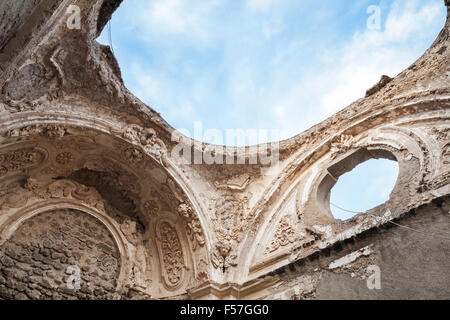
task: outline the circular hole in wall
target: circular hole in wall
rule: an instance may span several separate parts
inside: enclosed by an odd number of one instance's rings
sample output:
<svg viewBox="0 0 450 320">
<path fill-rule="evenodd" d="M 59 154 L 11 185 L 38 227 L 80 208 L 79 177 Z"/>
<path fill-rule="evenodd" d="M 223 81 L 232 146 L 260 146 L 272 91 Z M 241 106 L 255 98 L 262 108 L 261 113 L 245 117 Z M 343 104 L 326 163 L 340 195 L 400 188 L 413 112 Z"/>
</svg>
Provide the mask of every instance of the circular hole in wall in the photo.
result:
<svg viewBox="0 0 450 320">
<path fill-rule="evenodd" d="M 351 171 L 340 176 L 331 191 L 330 198 L 330 208 L 333 215 L 336 219 L 345 220 L 349 219 L 359 213 L 365 212 L 387 201 L 396 183 L 399 171 L 399 167 L 396 161 L 385 159 L 370 159 L 358 165 Z"/>
</svg>

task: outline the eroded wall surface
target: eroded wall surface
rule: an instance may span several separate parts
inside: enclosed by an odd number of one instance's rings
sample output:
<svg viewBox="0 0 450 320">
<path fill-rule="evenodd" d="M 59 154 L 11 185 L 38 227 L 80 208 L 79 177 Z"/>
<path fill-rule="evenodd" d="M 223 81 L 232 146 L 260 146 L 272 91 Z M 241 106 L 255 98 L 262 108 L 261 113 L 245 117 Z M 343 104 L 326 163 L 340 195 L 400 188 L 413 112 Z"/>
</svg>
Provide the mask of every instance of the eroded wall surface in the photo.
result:
<svg viewBox="0 0 450 320">
<path fill-rule="evenodd" d="M 276 285 L 269 289 L 266 298 L 289 299 L 410 299 L 447 299 L 450 295 L 450 277 L 447 271 L 450 266 L 450 259 L 448 255 L 450 248 L 448 237 L 450 229 L 449 217 L 450 199 L 447 197 L 406 214 L 402 220 L 402 227 L 390 225 L 380 229 L 370 230 L 351 240 L 329 250 L 314 259 L 306 259 L 299 261 L 277 271 L 273 276 L 277 278 Z M 375 275 L 375 270 L 369 269 L 370 266 L 378 266 L 380 273 L 380 288 L 370 286 L 373 282 L 371 276 Z M 419 231 L 413 231 L 407 228 L 412 228 Z"/>
<path fill-rule="evenodd" d="M 16 230 L 13 234 L 0 248 L 0 267 L 2 275 L 0 279 L 0 296 L 4 299 L 112 299 L 116 289 L 120 266 L 120 255 L 111 235 L 104 225 L 91 216 L 76 210 L 65 209 L 47 212 L 40 214 L 29 219 Z M 77 281 L 71 281 L 71 277 L 75 277 L 80 274 L 79 290 L 71 289 L 77 285 Z M 67 283 L 71 284 L 68 288 Z"/>
</svg>

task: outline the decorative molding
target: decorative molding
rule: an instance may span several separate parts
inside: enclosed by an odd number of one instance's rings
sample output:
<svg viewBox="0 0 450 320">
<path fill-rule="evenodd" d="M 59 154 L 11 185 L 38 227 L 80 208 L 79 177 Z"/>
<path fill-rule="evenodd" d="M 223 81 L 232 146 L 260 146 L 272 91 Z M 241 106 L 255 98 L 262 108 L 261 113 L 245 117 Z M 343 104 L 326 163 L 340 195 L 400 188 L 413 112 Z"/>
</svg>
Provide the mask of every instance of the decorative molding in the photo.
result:
<svg viewBox="0 0 450 320">
<path fill-rule="evenodd" d="M 127 148 L 123 153 L 126 160 L 133 164 L 136 164 L 142 162 L 144 158 L 143 153 L 139 150 L 135 148 Z"/>
<path fill-rule="evenodd" d="M 154 217 L 158 215 L 160 209 L 158 203 L 154 200 L 148 200 L 144 202 L 143 207 L 143 213 L 146 214 L 151 217 Z"/>
<path fill-rule="evenodd" d="M 269 245 L 266 249 L 266 254 L 268 254 L 278 250 L 281 247 L 285 247 L 292 244 L 296 241 L 296 233 L 293 225 L 289 216 L 284 216 L 278 224 L 272 239 Z"/>
<path fill-rule="evenodd" d="M 31 125 L 20 128 L 17 128 L 9 131 L 3 136 L 8 137 L 21 137 L 40 136 L 44 136 L 48 138 L 52 138 L 63 137 L 69 135 L 67 127 L 63 126 L 55 125 Z"/>
<path fill-rule="evenodd" d="M 250 177 L 248 174 L 244 174 L 226 180 L 225 183 L 220 183 L 216 181 L 214 184 L 218 189 L 222 189 L 243 192 L 248 185 L 250 181 Z"/>
<path fill-rule="evenodd" d="M 167 153 L 167 149 L 163 141 L 157 137 L 155 129 L 149 128 L 143 128 L 137 125 L 130 125 L 124 129 L 122 135 L 125 139 L 134 144 L 141 146 L 143 151 L 150 156 L 163 165 L 163 158 Z"/>
<path fill-rule="evenodd" d="M 442 160 L 444 165 L 449 165 L 450 163 L 450 143 L 447 143 L 442 149 Z"/>
<path fill-rule="evenodd" d="M 137 230 L 136 221 L 127 218 L 120 226 L 120 229 L 128 241 L 128 249 L 130 253 L 131 270 L 127 284 L 128 287 L 137 291 L 141 291 L 145 292 L 151 284 L 151 272 L 150 265 L 147 258 L 146 250 L 142 236 Z"/>
<path fill-rule="evenodd" d="M 331 146 L 330 150 L 332 153 L 331 158 L 334 159 L 338 156 L 347 152 L 356 147 L 357 140 L 352 136 L 350 135 L 341 135 L 331 143 Z"/>
<path fill-rule="evenodd" d="M 205 245 L 205 239 L 201 225 L 200 220 L 196 217 L 192 217 L 190 221 L 186 223 L 188 228 L 187 233 L 193 245 L 193 249 L 196 250 L 197 246 L 204 247 Z"/>
<path fill-rule="evenodd" d="M 0 209 L 4 210 L 9 209 L 25 207 L 30 202 L 38 199 L 42 200 L 55 199 L 73 199 L 81 202 L 100 211 L 105 212 L 103 199 L 94 188 L 87 187 L 67 179 L 58 180 L 44 186 L 40 184 L 40 182 L 29 177 L 22 186 L 18 183 L 8 186 L 0 191 L 1 196 L 0 203 Z"/>
<path fill-rule="evenodd" d="M 187 231 L 193 246 L 193 249 L 196 250 L 197 246 L 203 247 L 205 244 L 205 239 L 201 225 L 201 224 L 198 218 L 194 213 L 194 211 L 190 205 L 185 203 L 181 203 L 178 208 L 178 212 L 182 217 L 186 219 L 188 228 Z"/>
<path fill-rule="evenodd" d="M 37 108 L 38 104 L 34 101 L 14 101 L 10 100 L 8 101 L 3 103 L 4 108 L 11 113 L 18 113 L 22 112 L 33 111 Z"/>
<path fill-rule="evenodd" d="M 214 268 L 219 269 L 224 272 L 231 267 L 236 267 L 238 263 L 237 262 L 237 255 L 232 252 L 231 242 L 227 241 L 221 241 L 217 241 L 213 250 L 211 253 L 211 261 Z"/>
<path fill-rule="evenodd" d="M 169 290 L 176 290 L 182 284 L 185 271 L 186 268 L 185 259 L 181 242 L 176 228 L 166 221 L 162 221 L 158 224 L 157 229 L 158 246 L 160 253 L 161 267 L 163 271 L 163 276 L 164 282 Z"/>
<path fill-rule="evenodd" d="M 72 153 L 67 151 L 57 154 L 55 160 L 56 162 L 61 165 L 67 165 L 71 164 L 74 160 L 74 157 Z"/>
<path fill-rule="evenodd" d="M 0 154 L 0 177 L 5 175 L 9 173 L 21 171 L 35 166 L 42 162 L 45 157 L 44 153 L 35 148 L 25 148 L 21 149 L 10 151 Z"/>
<path fill-rule="evenodd" d="M 214 205 L 215 215 L 213 221 L 215 234 L 217 240 L 214 248 L 211 254 L 211 258 L 214 267 L 224 270 L 237 265 L 237 256 L 236 251 L 238 246 L 244 235 L 244 230 L 249 227 L 247 223 L 246 208 L 248 202 L 247 198 L 241 199 L 237 199 L 233 196 L 229 194 L 222 197 L 215 199 Z"/>
</svg>

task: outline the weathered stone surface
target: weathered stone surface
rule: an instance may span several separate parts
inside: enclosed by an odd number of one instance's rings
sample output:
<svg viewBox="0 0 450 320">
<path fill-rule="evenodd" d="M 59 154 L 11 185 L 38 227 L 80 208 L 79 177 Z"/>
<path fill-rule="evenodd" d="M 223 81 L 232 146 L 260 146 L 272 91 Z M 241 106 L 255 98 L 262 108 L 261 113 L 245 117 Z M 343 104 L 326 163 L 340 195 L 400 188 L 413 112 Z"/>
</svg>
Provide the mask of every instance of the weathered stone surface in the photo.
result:
<svg viewBox="0 0 450 320">
<path fill-rule="evenodd" d="M 33 100 L 37 99 L 41 97 L 48 92 L 49 86 L 49 81 L 46 77 L 45 71 L 42 66 L 35 64 L 29 64 L 20 69 L 8 83 L 4 86 L 4 91 L 5 95 L 13 100 L 21 100 L 25 98 L 29 100 Z"/>
<path fill-rule="evenodd" d="M 5 0 L 0 3 L 0 49 L 2 49 L 11 37 L 13 37 L 15 33 L 25 17 L 29 14 L 39 1 L 40 0 Z"/>
<path fill-rule="evenodd" d="M 373 230 L 366 232 L 364 239 L 345 244 L 339 252 L 333 252 L 329 255 L 322 255 L 315 261 L 306 261 L 300 265 L 296 263 L 292 264 L 291 272 L 283 271 L 279 274 L 279 285 L 270 291 L 268 298 L 299 299 L 399 299 L 440 299 L 447 300 L 450 295 L 450 276 L 446 271 L 450 266 L 450 259 L 446 253 L 450 251 L 450 242 L 444 238 L 450 231 L 450 226 L 448 209 L 450 205 L 450 198 L 446 197 L 440 205 L 430 204 L 424 206 L 413 212 L 406 214 L 401 223 L 405 227 L 423 231 L 425 233 L 413 232 L 409 229 L 392 225 L 380 230 Z M 368 278 L 372 273 L 366 270 L 371 265 L 377 265 L 381 272 L 381 289 L 369 289 L 367 285 Z M 370 247 L 366 255 L 360 255 L 354 260 L 348 260 L 337 268 L 333 266 L 333 262 L 340 258 L 348 256 L 364 247 Z"/>
<path fill-rule="evenodd" d="M 94 218 L 82 212 L 67 209 L 48 212 L 40 214 L 32 218 L 14 232 L 13 236 L 0 247 L 0 254 L 3 258 L 0 262 L 0 288 L 3 293 L 2 298 L 7 299 L 12 295 L 19 299 L 26 299 L 24 291 L 29 299 L 39 299 L 43 296 L 52 297 L 56 294 L 63 299 L 78 299 L 81 293 L 86 294 L 83 298 L 98 299 L 105 299 L 105 292 L 112 292 L 116 289 L 120 266 L 120 261 L 111 254 L 118 249 L 111 245 L 114 241 L 106 228 Z M 80 277 L 83 290 L 79 290 L 67 288 L 67 281 L 73 274 L 72 266 L 76 266 L 81 269 Z M 102 249 L 100 255 L 96 248 L 78 250 L 79 246 L 88 240 L 100 246 L 107 246 L 110 251 L 106 255 Z M 13 268 L 14 260 L 6 256 L 6 251 L 10 252 L 10 248 L 14 248 L 14 257 L 18 259 L 24 256 L 31 257 L 27 262 L 20 262 L 21 268 Z M 83 280 L 84 276 L 89 276 L 89 285 L 95 290 L 96 294 L 92 294 L 92 289 L 87 288 Z M 62 250 L 72 255 L 68 259 L 65 254 L 58 253 Z M 88 234 L 83 233 L 86 229 L 97 230 Z M 106 269 L 103 264 L 106 260 L 110 261 Z M 93 274 L 90 270 L 98 270 L 97 275 Z M 35 248 L 32 253 L 30 247 Z M 96 260 L 100 256 L 104 259 Z M 75 221 L 80 222 L 78 227 Z M 4 279 L 8 279 L 9 283 Z"/>
</svg>

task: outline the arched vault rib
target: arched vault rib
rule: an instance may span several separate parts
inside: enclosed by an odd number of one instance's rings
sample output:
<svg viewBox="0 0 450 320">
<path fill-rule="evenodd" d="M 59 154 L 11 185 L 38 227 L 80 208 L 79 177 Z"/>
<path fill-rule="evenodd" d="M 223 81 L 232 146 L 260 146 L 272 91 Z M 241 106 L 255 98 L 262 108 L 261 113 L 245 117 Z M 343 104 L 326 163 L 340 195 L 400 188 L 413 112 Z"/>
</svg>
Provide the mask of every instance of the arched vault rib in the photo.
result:
<svg viewBox="0 0 450 320">
<path fill-rule="evenodd" d="M 4 208 L 19 209 L 27 204 L 26 187 L 30 181 L 35 181 L 40 188 L 51 188 L 52 181 L 72 183 L 97 191 L 105 204 L 105 211 L 121 225 L 133 223 L 136 230 L 141 230 L 143 239 L 149 237 L 148 241 L 154 248 L 154 254 L 158 255 L 168 254 L 164 251 L 157 251 L 157 245 L 161 239 L 156 236 L 154 228 L 160 219 L 169 219 L 176 230 L 185 258 L 183 268 L 190 270 L 175 288 L 167 287 L 173 292 L 165 295 L 180 294 L 186 289 L 209 279 L 211 273 L 209 261 L 209 244 L 206 230 L 199 213 L 200 207 L 179 174 L 181 174 L 167 158 L 164 144 L 151 129 L 146 130 L 135 125 L 128 127 L 120 134 L 110 134 L 96 123 L 89 123 L 85 120 L 85 126 L 74 125 L 79 120 L 60 122 L 53 119 L 43 120 L 42 114 L 39 120 L 29 121 L 26 126 L 9 125 L 2 133 L 0 145 L 1 166 L 7 168 L 1 172 L 2 195 L 0 203 Z M 22 193 L 16 204 L 7 204 L 18 199 L 7 194 L 8 190 L 13 183 Z M 153 267 L 163 272 L 166 266 L 161 264 Z M 149 286 L 146 292 L 150 294 L 153 287 Z M 162 256 L 155 261 L 164 261 Z M 18 125 L 21 121 L 13 123 Z M 158 279 L 153 280 L 158 284 Z"/>
<path fill-rule="evenodd" d="M 449 139 L 448 134 L 448 109 L 446 115 L 423 122 L 420 114 L 415 116 L 414 126 L 403 125 L 404 122 L 411 124 L 411 117 L 407 117 L 403 120 L 397 119 L 396 126 L 392 125 L 376 127 L 358 136 L 343 136 L 332 144 L 332 149 L 318 160 L 301 166 L 302 170 L 298 173 L 293 172 L 290 176 L 281 176 L 285 182 L 280 183 L 277 194 L 267 200 L 267 205 L 261 213 L 261 226 L 255 234 L 249 233 L 242 245 L 246 250 L 241 253 L 240 266 L 248 268 L 250 279 L 331 245 L 335 241 L 343 240 L 369 228 L 387 221 L 438 196 L 445 196 L 449 191 L 448 178 L 444 177 L 450 168 L 440 165 L 445 161 L 442 150 L 443 142 Z M 331 175 L 331 181 L 342 174 L 342 166 L 341 162 L 354 155 L 356 160 L 349 160 L 349 169 L 370 158 L 385 157 L 399 162 L 400 173 L 395 187 L 388 202 L 370 211 L 371 215 L 347 222 L 344 225 L 334 219 L 321 208 L 328 206 L 326 195 L 318 195 L 319 189 L 326 177 Z M 286 243 L 273 254 L 268 254 L 273 237 L 278 237 Z M 238 276 L 236 281 L 246 278 Z M 304 155 L 302 159 L 308 159 L 308 155 Z"/>
</svg>

